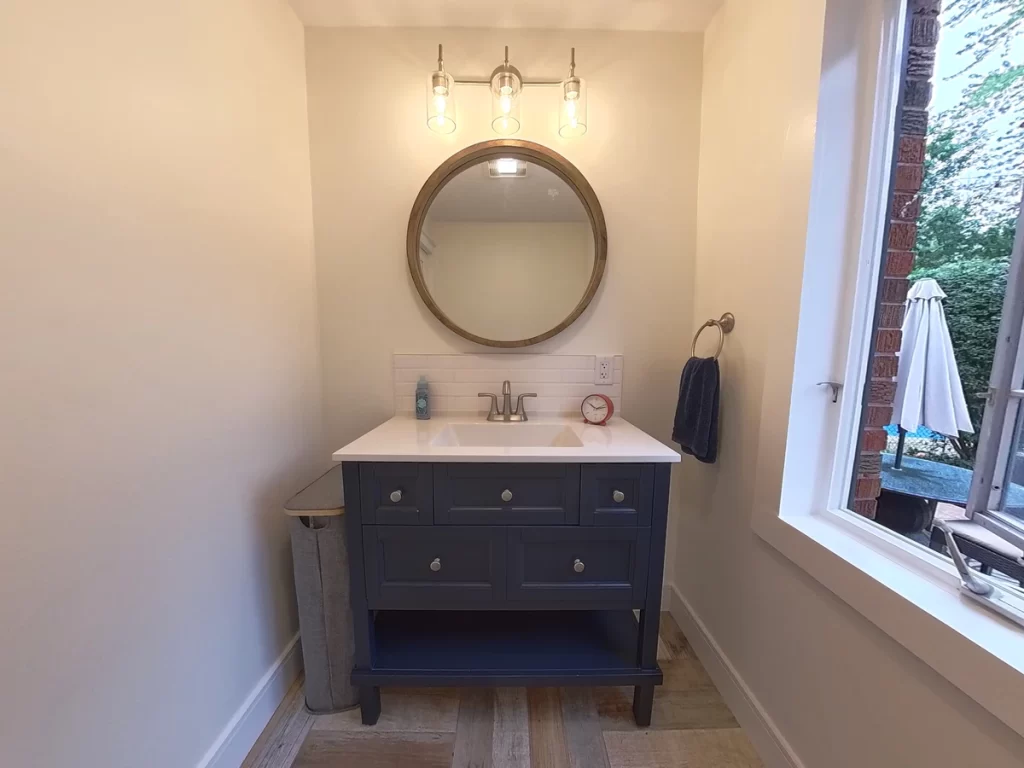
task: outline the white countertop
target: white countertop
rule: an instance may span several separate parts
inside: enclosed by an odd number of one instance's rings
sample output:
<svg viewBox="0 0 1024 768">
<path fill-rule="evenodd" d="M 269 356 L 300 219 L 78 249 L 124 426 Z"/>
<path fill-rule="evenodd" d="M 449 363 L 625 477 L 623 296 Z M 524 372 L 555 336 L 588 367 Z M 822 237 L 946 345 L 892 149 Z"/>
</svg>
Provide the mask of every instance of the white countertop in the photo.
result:
<svg viewBox="0 0 1024 768">
<path fill-rule="evenodd" d="M 417 420 L 411 415 L 398 415 L 332 454 L 335 461 L 419 462 L 424 461 L 469 462 L 505 462 L 522 461 L 540 463 L 576 462 L 591 463 L 673 463 L 681 461 L 679 454 L 623 419 L 615 417 L 605 426 L 588 425 L 577 419 L 535 417 L 524 423 L 488 423 L 481 417 L 435 417 L 429 420 Z M 487 425 L 486 429 L 514 430 L 545 425 L 550 428 L 564 428 L 571 431 L 582 445 L 562 446 L 529 446 L 457 445 L 449 438 L 451 425 Z"/>
</svg>

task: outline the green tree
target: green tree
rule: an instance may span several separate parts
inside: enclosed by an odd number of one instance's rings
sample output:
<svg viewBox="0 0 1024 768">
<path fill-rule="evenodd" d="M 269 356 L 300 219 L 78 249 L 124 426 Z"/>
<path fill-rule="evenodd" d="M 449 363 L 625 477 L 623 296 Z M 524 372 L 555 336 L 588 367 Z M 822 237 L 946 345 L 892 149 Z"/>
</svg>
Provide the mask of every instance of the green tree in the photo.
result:
<svg viewBox="0 0 1024 768">
<path fill-rule="evenodd" d="M 1016 226 L 1015 209 L 1005 213 L 996 220 L 982 189 L 979 194 L 965 194 L 965 177 L 970 178 L 984 150 L 985 134 L 974 124 L 961 124 L 959 110 L 951 110 L 937 116 L 929 132 L 925 162 L 924 182 L 919 196 L 921 209 L 915 255 L 915 278 L 924 270 L 965 259 L 1008 260 L 1011 253 Z M 1008 153 L 1002 172 L 1004 176 L 1012 175 L 1012 158 Z"/>
<path fill-rule="evenodd" d="M 958 53 L 966 62 L 961 73 L 970 73 L 971 81 L 957 106 L 932 118 L 926 153 L 924 182 L 920 194 L 921 209 L 912 280 L 934 278 L 948 295 L 943 304 L 975 434 L 950 438 L 961 461 L 972 466 L 985 404 L 976 394 L 987 390 L 1003 303 L 1024 174 L 1024 64 L 1008 61 L 1015 39 L 1024 32 L 1024 0 L 949 0 L 942 15 L 945 26 L 956 26 L 970 19 L 974 29 L 966 35 L 967 43 Z"/>
</svg>

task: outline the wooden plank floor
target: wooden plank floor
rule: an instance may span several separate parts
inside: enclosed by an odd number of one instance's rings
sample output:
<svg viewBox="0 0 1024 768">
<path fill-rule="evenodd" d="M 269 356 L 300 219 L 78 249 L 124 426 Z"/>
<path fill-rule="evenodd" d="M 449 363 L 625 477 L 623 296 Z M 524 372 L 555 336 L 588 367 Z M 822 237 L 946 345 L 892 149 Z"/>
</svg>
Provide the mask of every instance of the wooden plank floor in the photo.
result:
<svg viewBox="0 0 1024 768">
<path fill-rule="evenodd" d="M 680 768 L 760 768 L 762 763 L 672 618 L 666 612 L 662 617 L 658 657 L 666 682 L 656 689 L 652 727 L 637 729 L 632 718 L 632 688 L 382 689 L 382 713 L 376 727 L 362 726 L 358 709 L 332 715 L 314 716 L 304 711 L 301 682 L 293 688 L 241 768 Z"/>
</svg>

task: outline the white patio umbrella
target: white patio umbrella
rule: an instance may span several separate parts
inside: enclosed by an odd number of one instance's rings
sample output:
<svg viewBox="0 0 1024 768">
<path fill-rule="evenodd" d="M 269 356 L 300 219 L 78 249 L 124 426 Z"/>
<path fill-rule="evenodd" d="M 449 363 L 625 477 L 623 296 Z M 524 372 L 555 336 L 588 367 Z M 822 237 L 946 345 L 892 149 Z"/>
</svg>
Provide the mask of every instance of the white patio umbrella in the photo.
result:
<svg viewBox="0 0 1024 768">
<path fill-rule="evenodd" d="M 900 428 L 900 440 L 895 462 L 896 468 L 901 464 L 904 433 L 916 431 L 922 425 L 937 433 L 948 436 L 957 436 L 959 432 L 974 433 L 962 386 L 942 303 L 946 295 L 934 279 L 923 279 L 914 283 L 908 294 L 902 334 L 894 409 L 894 419 Z"/>
</svg>

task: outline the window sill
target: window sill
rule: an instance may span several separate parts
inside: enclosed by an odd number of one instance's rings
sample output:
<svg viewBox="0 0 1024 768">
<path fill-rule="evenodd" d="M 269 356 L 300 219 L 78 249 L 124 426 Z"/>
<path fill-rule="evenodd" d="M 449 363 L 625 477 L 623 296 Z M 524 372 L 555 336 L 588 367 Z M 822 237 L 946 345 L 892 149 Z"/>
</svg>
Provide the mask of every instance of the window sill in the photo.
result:
<svg viewBox="0 0 1024 768">
<path fill-rule="evenodd" d="M 1024 737 L 1024 711 L 1019 702 L 1024 687 L 1024 631 L 958 594 L 959 579 L 951 565 L 919 552 L 915 546 L 894 542 L 873 529 L 869 523 L 833 513 L 776 517 L 754 514 L 754 528 L 759 536 L 1018 734 Z"/>
</svg>

